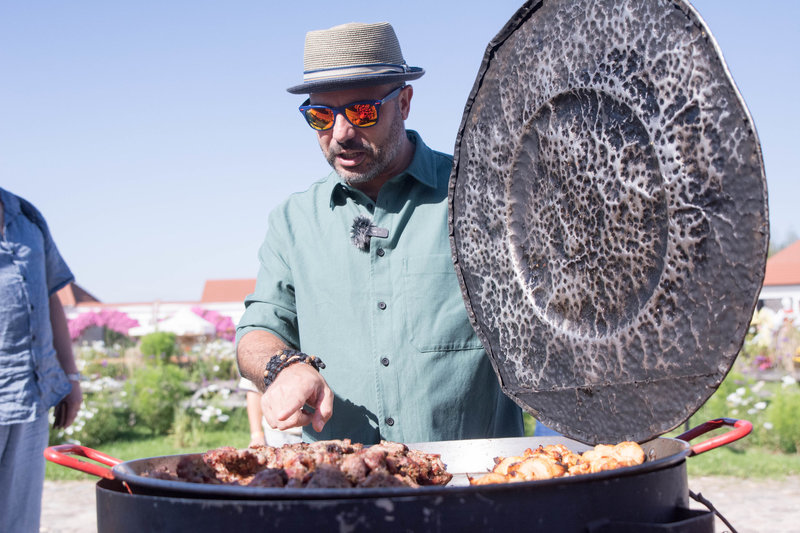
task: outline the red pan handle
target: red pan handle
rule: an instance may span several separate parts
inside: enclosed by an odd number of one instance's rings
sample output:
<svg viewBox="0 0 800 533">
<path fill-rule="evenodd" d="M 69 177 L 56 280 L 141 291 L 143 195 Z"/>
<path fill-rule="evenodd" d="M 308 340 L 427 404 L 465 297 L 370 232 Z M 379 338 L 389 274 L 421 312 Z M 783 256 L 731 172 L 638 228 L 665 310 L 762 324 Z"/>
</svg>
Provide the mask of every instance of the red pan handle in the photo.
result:
<svg viewBox="0 0 800 533">
<path fill-rule="evenodd" d="M 110 479 L 114 479 L 114 475 L 110 469 L 99 465 L 78 459 L 71 455 L 79 455 L 98 462 L 104 465 L 113 466 L 122 463 L 123 461 L 107 455 L 103 453 L 87 447 L 71 444 L 63 444 L 49 447 L 44 450 L 44 457 L 51 462 L 103 478 Z"/>
<path fill-rule="evenodd" d="M 709 439 L 692 446 L 690 456 L 697 455 L 718 447 L 723 446 L 747 436 L 752 430 L 752 423 L 748 421 L 728 418 L 720 418 L 708 421 L 676 437 L 676 438 L 687 442 L 710 431 L 717 429 L 722 426 L 732 426 L 734 429 L 725 433 Z"/>
</svg>

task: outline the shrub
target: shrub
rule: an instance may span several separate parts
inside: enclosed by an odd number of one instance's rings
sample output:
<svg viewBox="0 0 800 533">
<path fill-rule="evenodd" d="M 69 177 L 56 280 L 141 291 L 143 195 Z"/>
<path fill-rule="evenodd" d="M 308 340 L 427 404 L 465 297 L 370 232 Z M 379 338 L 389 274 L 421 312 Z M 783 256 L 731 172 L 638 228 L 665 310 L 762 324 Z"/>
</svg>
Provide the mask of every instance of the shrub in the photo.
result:
<svg viewBox="0 0 800 533">
<path fill-rule="evenodd" d="M 84 394 L 84 401 L 73 424 L 65 429 L 50 429 L 50 444 L 69 442 L 95 448 L 123 437 L 130 429 L 130 410 L 125 395 L 121 394 L 122 383 L 110 378 L 106 377 L 81 384 Z"/>
<path fill-rule="evenodd" d="M 178 352 L 177 338 L 175 334 L 167 332 L 154 332 L 143 336 L 140 344 L 140 350 L 143 356 L 148 357 L 156 361 L 163 362 L 167 361 Z"/>
<path fill-rule="evenodd" d="M 121 354 L 122 347 L 118 345 L 114 345 L 110 347 L 102 342 L 95 342 L 90 344 L 83 343 L 75 348 L 75 354 L 76 360 L 82 373 L 90 379 L 106 378 L 123 379 L 127 376 L 127 370 L 124 363 L 124 359 Z"/>
<path fill-rule="evenodd" d="M 188 390 L 184 383 L 187 378 L 186 373 L 176 365 L 160 364 L 142 367 L 134 372 L 133 376 L 126 384 L 125 389 L 129 397 L 130 406 L 137 425 L 141 424 L 148 428 L 153 435 L 166 434 L 172 425 L 176 409 L 187 394 Z"/>
<path fill-rule="evenodd" d="M 193 446 L 202 440 L 204 434 L 210 431 L 226 430 L 229 426 L 249 428 L 246 408 L 237 404 L 232 395 L 232 391 L 226 387 L 221 387 L 216 384 L 211 384 L 196 391 L 188 401 L 184 402 L 181 409 L 177 410 L 172 430 L 172 434 L 176 445 L 183 447 Z"/>
<path fill-rule="evenodd" d="M 234 350 L 233 342 L 218 339 L 206 344 L 195 346 L 190 353 L 190 365 L 191 381 L 195 383 L 204 383 L 216 380 L 238 380 L 239 376 Z"/>
<path fill-rule="evenodd" d="M 111 393 L 106 392 L 91 397 L 85 403 L 85 408 L 80 411 L 84 414 L 85 420 L 78 433 L 77 437 L 83 445 L 94 448 L 98 448 L 110 442 L 120 439 L 129 431 L 130 411 L 125 405 L 115 404 L 114 399 Z"/>
<path fill-rule="evenodd" d="M 776 395 L 770 404 L 766 414 L 770 429 L 774 436 L 778 448 L 785 453 L 797 453 L 800 449 L 800 426 L 797 422 L 797 415 L 800 411 L 800 390 L 795 382 L 790 378 L 785 380 L 781 392 Z"/>
<path fill-rule="evenodd" d="M 781 382 L 757 380 L 732 371 L 717 390 L 690 420 L 690 426 L 694 426 L 711 419 L 723 417 L 748 420 L 753 424 L 753 432 L 745 438 L 729 445 L 734 450 L 743 450 L 753 446 L 762 446 L 769 449 L 789 453 L 800 451 L 800 426 L 796 422 L 796 413 L 800 411 L 800 391 L 795 380 L 789 376 L 785 376 Z"/>
</svg>

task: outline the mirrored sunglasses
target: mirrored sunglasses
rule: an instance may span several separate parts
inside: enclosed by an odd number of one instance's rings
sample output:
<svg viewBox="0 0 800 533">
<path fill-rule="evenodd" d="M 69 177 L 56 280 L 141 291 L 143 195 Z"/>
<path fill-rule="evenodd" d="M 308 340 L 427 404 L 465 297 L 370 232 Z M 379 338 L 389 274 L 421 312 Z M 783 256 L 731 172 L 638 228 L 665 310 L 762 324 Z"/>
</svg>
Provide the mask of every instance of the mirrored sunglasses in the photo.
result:
<svg viewBox="0 0 800 533">
<path fill-rule="evenodd" d="M 379 110 L 381 105 L 398 96 L 405 85 L 397 88 L 380 100 L 371 100 L 354 102 L 343 106 L 334 107 L 321 105 L 311 105 L 310 100 L 306 100 L 299 108 L 307 122 L 313 129 L 320 131 L 328 130 L 334 126 L 336 115 L 341 114 L 355 127 L 366 128 L 375 125 L 379 119 Z"/>
</svg>

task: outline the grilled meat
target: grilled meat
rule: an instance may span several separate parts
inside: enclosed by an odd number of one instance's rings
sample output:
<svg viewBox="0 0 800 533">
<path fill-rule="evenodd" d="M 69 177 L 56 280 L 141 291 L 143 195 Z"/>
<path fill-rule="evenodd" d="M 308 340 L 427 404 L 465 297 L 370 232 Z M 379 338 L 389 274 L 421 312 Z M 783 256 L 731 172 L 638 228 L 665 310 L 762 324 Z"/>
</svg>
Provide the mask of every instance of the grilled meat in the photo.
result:
<svg viewBox="0 0 800 533">
<path fill-rule="evenodd" d="M 600 444 L 582 454 L 576 454 L 561 444 L 541 446 L 534 450 L 526 449 L 521 456 L 496 457 L 492 472 L 477 478 L 469 477 L 470 484 L 477 485 L 536 480 L 593 473 L 641 464 L 645 458 L 642 448 L 635 442 L 625 441 L 613 446 Z"/>
<path fill-rule="evenodd" d="M 283 445 L 279 448 L 264 446 L 242 449 L 221 447 L 197 456 L 188 456 L 181 459 L 174 474 L 160 469 L 142 474 L 151 477 L 180 481 L 264 487 L 315 488 L 387 487 L 431 485 L 444 485 L 452 478 L 438 455 L 408 449 L 404 444 L 385 441 L 369 447 L 345 439 Z"/>
<path fill-rule="evenodd" d="M 283 469 L 273 468 L 265 468 L 255 474 L 247 485 L 253 487 L 284 487 L 288 481 L 288 477 Z"/>
</svg>

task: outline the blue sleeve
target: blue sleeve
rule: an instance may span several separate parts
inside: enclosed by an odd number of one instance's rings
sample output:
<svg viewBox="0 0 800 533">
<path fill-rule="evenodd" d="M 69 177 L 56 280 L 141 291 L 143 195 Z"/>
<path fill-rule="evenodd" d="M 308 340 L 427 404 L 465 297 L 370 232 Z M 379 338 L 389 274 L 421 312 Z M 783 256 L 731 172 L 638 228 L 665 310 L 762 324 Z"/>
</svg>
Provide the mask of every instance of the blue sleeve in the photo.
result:
<svg viewBox="0 0 800 533">
<path fill-rule="evenodd" d="M 26 200 L 19 198 L 21 209 L 24 215 L 30 219 L 40 230 L 43 238 L 44 245 L 46 281 L 48 296 L 51 296 L 68 284 L 74 281 L 74 276 L 59 252 L 50 232 L 47 224 L 43 216 L 36 207 Z"/>
</svg>

